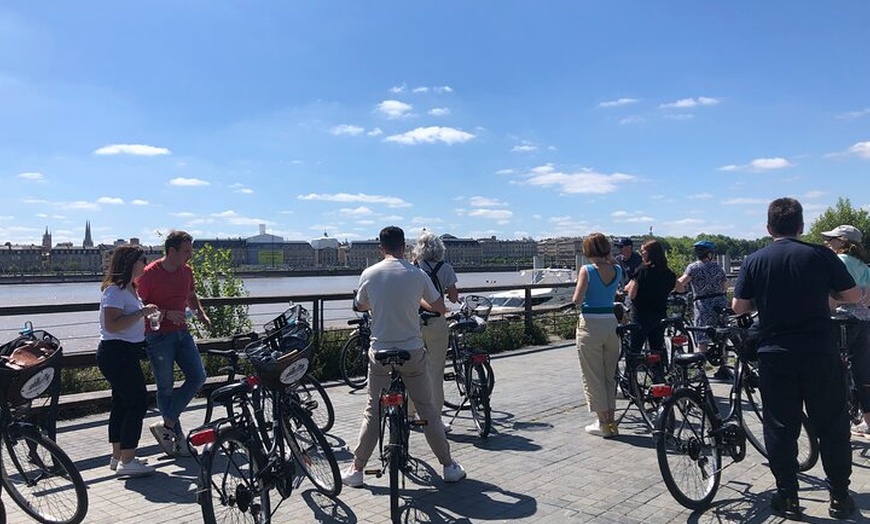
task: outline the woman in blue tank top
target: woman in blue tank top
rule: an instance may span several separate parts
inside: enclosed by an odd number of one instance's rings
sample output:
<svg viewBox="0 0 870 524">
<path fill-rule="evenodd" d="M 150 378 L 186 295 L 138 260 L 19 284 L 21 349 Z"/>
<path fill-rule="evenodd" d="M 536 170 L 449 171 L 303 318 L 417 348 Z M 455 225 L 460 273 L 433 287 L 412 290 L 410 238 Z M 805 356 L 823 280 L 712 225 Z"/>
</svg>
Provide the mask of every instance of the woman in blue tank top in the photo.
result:
<svg viewBox="0 0 870 524">
<path fill-rule="evenodd" d="M 574 304 L 581 308 L 576 331 L 576 340 L 585 395 L 589 410 L 597 414 L 597 421 L 585 427 L 586 432 L 593 435 L 609 438 L 618 434 L 618 429 L 614 420 L 616 387 L 615 378 L 620 343 L 616 333 L 617 322 L 613 309 L 616 292 L 622 277 L 622 268 L 612 260 L 610 240 L 601 233 L 592 233 L 583 240 L 583 251 L 590 263 L 580 268 L 573 298 Z"/>
</svg>

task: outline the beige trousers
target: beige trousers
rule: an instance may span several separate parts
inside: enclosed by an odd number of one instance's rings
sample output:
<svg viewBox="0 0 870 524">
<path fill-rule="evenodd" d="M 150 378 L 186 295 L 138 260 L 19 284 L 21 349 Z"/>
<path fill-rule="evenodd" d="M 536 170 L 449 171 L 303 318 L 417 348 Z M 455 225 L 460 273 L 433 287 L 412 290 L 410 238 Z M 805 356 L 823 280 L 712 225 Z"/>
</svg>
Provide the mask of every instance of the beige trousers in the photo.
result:
<svg viewBox="0 0 870 524">
<path fill-rule="evenodd" d="M 617 321 L 613 315 L 584 315 L 580 314 L 576 330 L 576 342 L 586 399 L 590 411 L 595 412 L 614 410 L 616 403 L 616 385 L 615 376 L 619 355 L 620 343 L 616 333 Z"/>
<path fill-rule="evenodd" d="M 432 401 L 439 414 L 443 411 L 444 399 L 444 379 L 446 356 L 449 344 L 449 330 L 446 319 L 442 317 L 437 317 L 428 320 L 426 325 L 421 325 L 422 336 L 429 360 L 429 372 L 432 389 Z M 416 408 L 411 398 L 408 408 L 409 418 L 416 414 Z"/>
</svg>

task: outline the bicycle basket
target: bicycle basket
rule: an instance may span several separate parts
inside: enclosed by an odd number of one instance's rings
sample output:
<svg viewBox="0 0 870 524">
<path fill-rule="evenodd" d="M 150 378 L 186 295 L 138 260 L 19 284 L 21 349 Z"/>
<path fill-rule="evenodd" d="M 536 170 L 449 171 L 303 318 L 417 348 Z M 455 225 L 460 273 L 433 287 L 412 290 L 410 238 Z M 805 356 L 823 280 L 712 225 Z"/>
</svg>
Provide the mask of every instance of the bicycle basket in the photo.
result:
<svg viewBox="0 0 870 524">
<path fill-rule="evenodd" d="M 279 316 L 264 324 L 264 328 L 267 334 L 280 330 L 288 326 L 292 326 L 298 322 L 309 324 L 310 315 L 308 310 L 299 304 L 293 304 Z"/>
<path fill-rule="evenodd" d="M 245 353 L 259 378 L 261 384 L 270 389 L 283 389 L 298 382 L 308 371 L 313 354 L 313 345 L 309 343 L 306 347 L 284 353 L 272 349 L 271 345 L 260 341 L 251 344 L 245 348 Z"/>
<path fill-rule="evenodd" d="M 60 371 L 62 358 L 62 347 L 59 340 L 48 332 L 41 330 L 34 330 L 0 346 L 0 402 L 10 406 L 18 406 L 37 398 L 47 391 Z"/>
</svg>

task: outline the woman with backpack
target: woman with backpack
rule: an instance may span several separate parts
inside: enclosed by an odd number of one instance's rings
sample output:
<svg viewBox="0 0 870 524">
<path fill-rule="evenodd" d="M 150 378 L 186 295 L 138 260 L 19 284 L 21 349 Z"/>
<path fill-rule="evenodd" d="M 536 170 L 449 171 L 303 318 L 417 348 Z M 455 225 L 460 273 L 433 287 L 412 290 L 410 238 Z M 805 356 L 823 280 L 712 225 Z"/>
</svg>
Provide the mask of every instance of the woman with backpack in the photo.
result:
<svg viewBox="0 0 870 524">
<path fill-rule="evenodd" d="M 424 230 L 414 246 L 412 258 L 415 264 L 429 276 L 437 290 L 450 302 L 457 303 L 459 299 L 457 286 L 458 279 L 452 266 L 444 261 L 446 249 L 442 239 L 430 231 Z M 444 315 L 422 321 L 421 330 L 425 348 L 428 353 L 430 374 L 433 390 L 433 401 L 439 413 L 443 410 L 444 398 L 443 384 L 446 358 L 449 342 L 449 329 Z M 413 418 L 416 413 L 412 398 L 408 407 L 408 416 Z M 446 432 L 450 430 L 449 424 L 444 423 Z"/>
</svg>

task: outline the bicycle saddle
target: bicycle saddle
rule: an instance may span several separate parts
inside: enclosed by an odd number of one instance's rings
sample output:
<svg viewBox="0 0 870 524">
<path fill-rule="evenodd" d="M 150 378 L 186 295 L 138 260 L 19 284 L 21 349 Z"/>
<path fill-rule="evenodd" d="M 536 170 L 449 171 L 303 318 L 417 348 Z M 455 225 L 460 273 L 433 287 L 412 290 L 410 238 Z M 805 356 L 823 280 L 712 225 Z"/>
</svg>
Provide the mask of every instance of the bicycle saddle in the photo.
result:
<svg viewBox="0 0 870 524">
<path fill-rule="evenodd" d="M 673 363 L 679 365 L 683 366 L 687 366 L 695 364 L 700 364 L 706 361 L 706 355 L 702 353 L 676 353 L 673 358 Z"/>
</svg>

